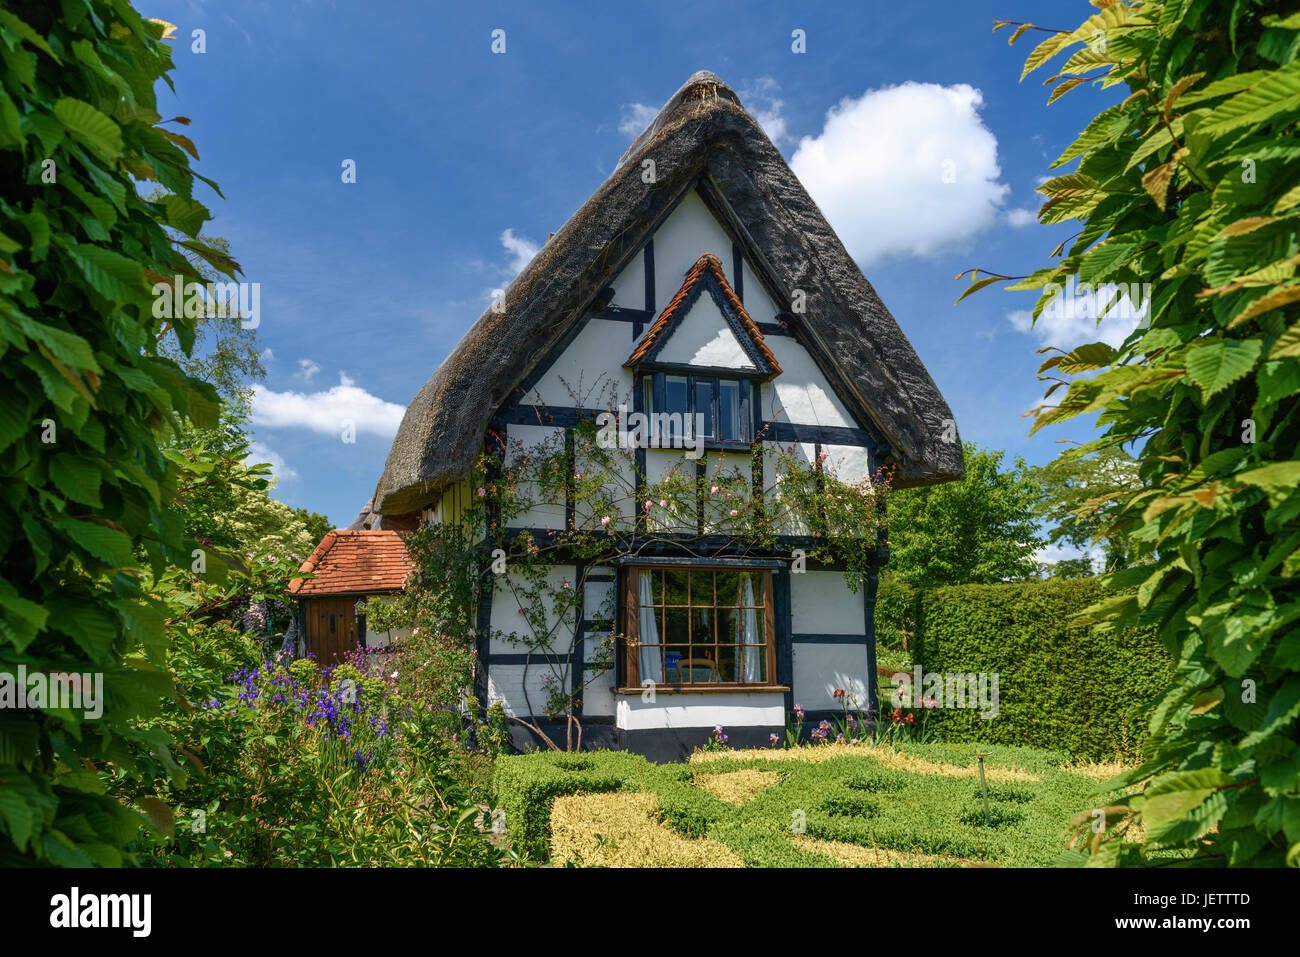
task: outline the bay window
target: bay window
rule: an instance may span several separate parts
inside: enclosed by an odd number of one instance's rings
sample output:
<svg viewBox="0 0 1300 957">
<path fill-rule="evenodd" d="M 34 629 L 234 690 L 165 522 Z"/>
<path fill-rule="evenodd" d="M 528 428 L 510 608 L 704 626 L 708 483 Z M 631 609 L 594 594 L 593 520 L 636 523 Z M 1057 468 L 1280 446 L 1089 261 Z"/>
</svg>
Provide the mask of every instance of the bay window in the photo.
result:
<svg viewBox="0 0 1300 957">
<path fill-rule="evenodd" d="M 775 685 L 774 622 L 771 573 L 759 568 L 675 566 L 624 567 L 625 630 L 628 636 L 625 665 L 627 685 L 639 688 L 646 680 L 670 690 L 708 690 Z"/>
</svg>

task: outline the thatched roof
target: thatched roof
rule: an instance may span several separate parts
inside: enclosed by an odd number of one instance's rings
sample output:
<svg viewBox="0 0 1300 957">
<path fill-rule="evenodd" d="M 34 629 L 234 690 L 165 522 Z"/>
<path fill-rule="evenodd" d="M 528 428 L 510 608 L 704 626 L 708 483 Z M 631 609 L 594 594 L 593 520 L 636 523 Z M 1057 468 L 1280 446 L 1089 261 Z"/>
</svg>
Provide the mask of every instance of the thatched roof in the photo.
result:
<svg viewBox="0 0 1300 957">
<path fill-rule="evenodd" d="M 729 87 L 710 72 L 693 74 L 629 148 L 612 174 L 536 255 L 505 292 L 503 312 L 485 311 L 411 402 L 394 441 L 373 501 L 376 512 L 388 515 L 411 512 L 435 501 L 447 484 L 467 475 L 496 409 L 602 291 L 687 190 L 704 180 L 725 201 L 746 252 L 772 284 L 779 303 L 795 288 L 806 291 L 806 312 L 783 317 L 820 363 L 829 363 L 851 406 L 866 416 L 888 445 L 897 486 L 924 485 L 962 476 L 961 443 L 941 441 L 952 413 L 912 347 L 783 158 Z M 644 161 L 654 160 L 656 183 L 641 181 Z"/>
</svg>

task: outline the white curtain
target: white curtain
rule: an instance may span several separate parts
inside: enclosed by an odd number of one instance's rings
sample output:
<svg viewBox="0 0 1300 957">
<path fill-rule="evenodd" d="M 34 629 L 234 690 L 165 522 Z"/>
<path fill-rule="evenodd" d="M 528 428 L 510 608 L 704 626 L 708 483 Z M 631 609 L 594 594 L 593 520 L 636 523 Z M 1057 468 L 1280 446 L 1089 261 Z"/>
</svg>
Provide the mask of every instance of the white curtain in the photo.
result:
<svg viewBox="0 0 1300 957">
<path fill-rule="evenodd" d="M 757 645 L 761 642 L 757 608 L 750 607 L 743 609 L 740 616 L 738 641 L 745 646 L 737 648 L 736 670 L 740 680 L 747 683 L 761 681 L 761 658 L 763 649 Z M 754 606 L 755 600 L 752 574 L 741 573 L 741 601 L 743 605 Z"/>
<path fill-rule="evenodd" d="M 639 678 L 642 682 L 648 679 L 657 683 L 663 683 L 664 678 L 659 635 L 655 614 L 652 575 L 650 571 L 640 571 L 638 580 L 639 596 L 639 656 L 638 660 Z"/>
</svg>

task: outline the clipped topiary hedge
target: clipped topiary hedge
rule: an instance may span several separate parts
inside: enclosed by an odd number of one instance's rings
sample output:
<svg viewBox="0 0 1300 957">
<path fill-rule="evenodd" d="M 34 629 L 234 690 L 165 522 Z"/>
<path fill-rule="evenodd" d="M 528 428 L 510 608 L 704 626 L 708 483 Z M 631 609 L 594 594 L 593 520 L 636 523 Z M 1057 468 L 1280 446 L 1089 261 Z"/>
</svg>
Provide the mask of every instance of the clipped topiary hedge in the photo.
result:
<svg viewBox="0 0 1300 957">
<path fill-rule="evenodd" d="M 986 862 L 1006 866 L 1047 866 L 1061 856 L 1063 823 L 1094 795 L 1099 781 L 1069 764 L 1064 753 L 1028 748 L 966 744 L 910 743 L 904 747 L 830 744 L 787 749 L 760 749 L 694 753 L 688 763 L 657 765 L 628 752 L 534 753 L 499 757 L 496 768 L 496 806 L 505 810 L 505 827 L 516 849 L 553 866 L 693 867 L 697 866 L 800 867 L 870 866 L 951 867 Z M 984 749 L 991 829 L 987 827 L 975 751 Z"/>
<path fill-rule="evenodd" d="M 926 672 L 998 674 L 999 706 L 995 719 L 982 720 L 977 709 L 938 708 L 930 714 L 929 725 L 941 738 L 1061 749 L 1083 759 L 1139 758 L 1147 727 L 1146 710 L 1169 685 L 1175 664 L 1151 629 L 1127 629 L 1111 632 L 1068 624 L 1084 609 L 1107 594 L 1097 579 L 1070 579 L 1039 582 L 952 586 L 925 592 L 920 601 L 916 657 Z"/>
<path fill-rule="evenodd" d="M 686 837 L 703 837 L 710 823 L 717 819 L 724 807 L 715 797 L 692 786 L 690 768 L 683 765 L 655 766 L 639 755 L 626 752 L 596 751 L 575 753 L 537 752 L 497 760 L 493 782 L 498 805 L 505 813 L 505 826 L 516 848 L 544 861 L 550 857 L 550 813 L 554 798 L 581 793 L 653 790 L 659 795 L 659 809 L 666 824 Z"/>
</svg>

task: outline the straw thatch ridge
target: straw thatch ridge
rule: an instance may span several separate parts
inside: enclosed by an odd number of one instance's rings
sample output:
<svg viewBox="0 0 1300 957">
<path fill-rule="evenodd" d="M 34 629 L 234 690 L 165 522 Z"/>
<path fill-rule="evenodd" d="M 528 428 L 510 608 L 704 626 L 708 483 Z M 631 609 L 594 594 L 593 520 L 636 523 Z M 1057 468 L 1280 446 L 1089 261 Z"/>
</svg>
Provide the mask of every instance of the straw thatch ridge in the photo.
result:
<svg viewBox="0 0 1300 957">
<path fill-rule="evenodd" d="M 960 441 L 942 441 L 952 413 L 913 348 L 782 157 L 730 89 L 710 72 L 694 74 L 631 146 L 609 178 L 556 233 L 505 291 L 503 311 L 485 311 L 411 402 L 394 441 L 374 498 L 374 511 L 387 516 L 414 511 L 433 502 L 447 484 L 468 474 L 493 414 L 652 233 L 680 197 L 703 177 L 724 198 L 746 247 L 756 255 L 767 278 L 788 293 L 797 288 L 806 292 L 806 313 L 786 318 L 821 361 L 832 363 L 852 405 L 864 411 L 888 443 L 897 486 L 916 486 L 959 478 L 963 473 Z M 652 185 L 642 181 L 644 161 L 654 160 L 656 178 Z"/>
</svg>

